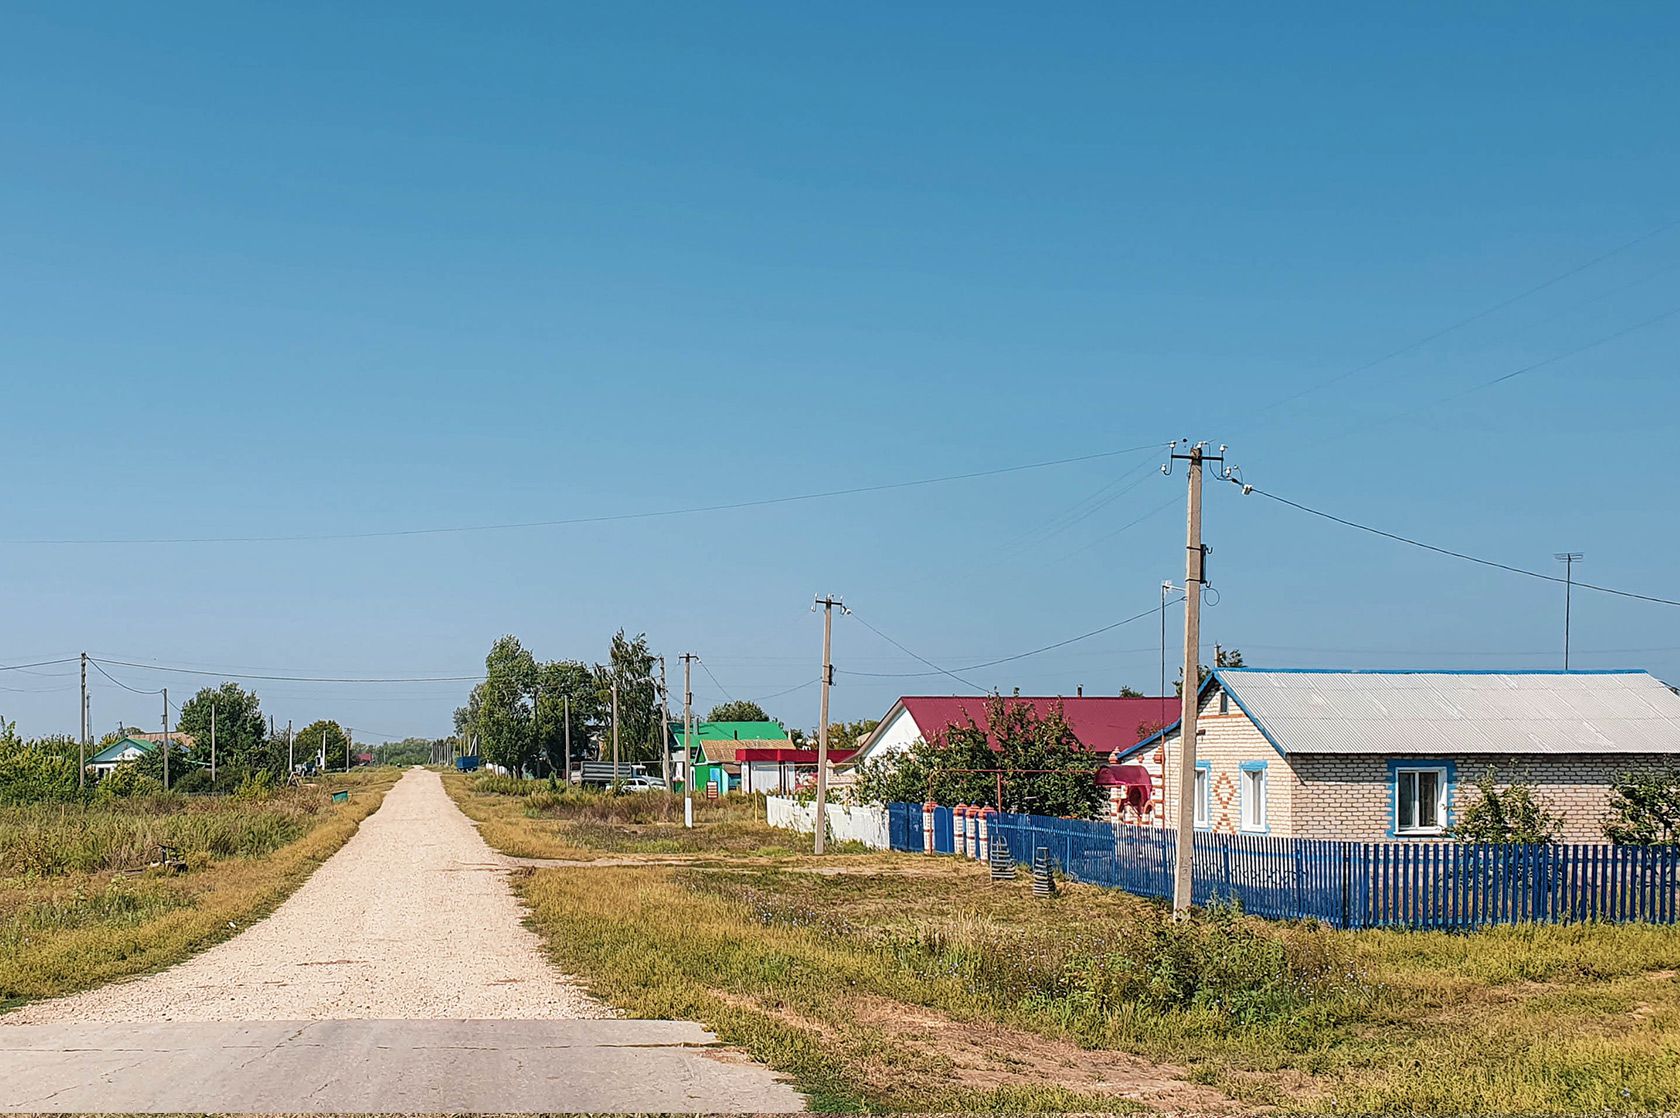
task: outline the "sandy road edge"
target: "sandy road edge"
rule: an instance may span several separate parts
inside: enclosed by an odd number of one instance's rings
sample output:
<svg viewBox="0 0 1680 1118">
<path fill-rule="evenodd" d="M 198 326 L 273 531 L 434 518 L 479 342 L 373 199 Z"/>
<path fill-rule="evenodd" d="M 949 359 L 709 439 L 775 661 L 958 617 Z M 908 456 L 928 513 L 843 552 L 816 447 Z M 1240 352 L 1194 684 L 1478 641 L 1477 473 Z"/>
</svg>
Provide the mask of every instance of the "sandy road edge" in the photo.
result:
<svg viewBox="0 0 1680 1118">
<path fill-rule="evenodd" d="M 404 770 L 394 770 L 390 781 L 355 790 L 346 808 L 327 807 L 336 816 L 322 821 L 298 839 L 259 859 L 225 859 L 200 872 L 230 879 L 213 883 L 184 909 L 175 909 L 133 926 L 114 928 L 102 925 L 76 928 L 47 940 L 44 950 L 80 940 L 95 944 L 104 955 L 76 972 L 86 981 L 66 981 L 52 989 L 0 998 L 0 1027 L 17 1023 L 19 1011 L 31 1006 L 145 978 L 165 971 L 228 941 L 275 912 L 350 840 L 380 807 Z M 164 939 L 152 945 L 143 942 L 162 928 Z M 262 872 L 278 868 L 280 872 L 267 877 Z"/>
</svg>

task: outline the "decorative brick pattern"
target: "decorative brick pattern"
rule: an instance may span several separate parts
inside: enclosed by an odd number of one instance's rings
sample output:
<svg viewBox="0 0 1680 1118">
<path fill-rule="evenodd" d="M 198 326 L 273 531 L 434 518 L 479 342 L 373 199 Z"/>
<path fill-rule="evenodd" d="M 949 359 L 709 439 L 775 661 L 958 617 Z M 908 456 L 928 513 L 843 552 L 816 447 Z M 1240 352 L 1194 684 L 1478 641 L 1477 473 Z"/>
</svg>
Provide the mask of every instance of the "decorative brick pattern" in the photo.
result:
<svg viewBox="0 0 1680 1118">
<path fill-rule="evenodd" d="M 1249 718 L 1230 703 L 1229 713 L 1218 714 L 1218 687 L 1204 695 L 1199 709 L 1197 761 L 1208 764 L 1212 790 L 1212 830 L 1234 832 L 1240 819 L 1239 773 L 1243 762 L 1267 762 L 1267 831 L 1278 836 L 1376 842 L 1392 838 L 1393 789 L 1386 755 L 1280 755 Z M 1622 773 L 1665 768 L 1674 758 L 1655 754 L 1484 755 L 1442 754 L 1419 760 L 1448 762 L 1456 769 L 1449 806 L 1451 820 L 1474 793 L 1473 782 L 1491 767 L 1499 783 L 1528 782 L 1547 809 L 1563 816 L 1562 842 L 1603 842 L 1602 825 L 1608 813 L 1611 782 Z M 1147 821 L 1154 826 L 1171 826 L 1177 817 L 1177 735 L 1131 760 L 1148 766 L 1157 789 L 1165 787 Z"/>
</svg>

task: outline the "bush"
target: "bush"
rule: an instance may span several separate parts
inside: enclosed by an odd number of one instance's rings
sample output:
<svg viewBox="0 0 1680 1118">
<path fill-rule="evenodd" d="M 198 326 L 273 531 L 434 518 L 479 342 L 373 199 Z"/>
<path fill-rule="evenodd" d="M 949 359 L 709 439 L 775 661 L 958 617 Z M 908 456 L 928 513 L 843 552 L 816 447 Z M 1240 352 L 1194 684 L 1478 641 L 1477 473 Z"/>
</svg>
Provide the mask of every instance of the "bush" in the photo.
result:
<svg viewBox="0 0 1680 1118">
<path fill-rule="evenodd" d="M 0 804 L 18 804 L 40 802 L 70 802 L 80 799 L 83 794 L 78 778 L 77 745 L 71 738 L 53 738 L 25 741 L 16 736 L 14 723 L 0 722 Z"/>
<path fill-rule="evenodd" d="M 118 765 L 101 778 L 95 790 L 95 799 L 101 801 L 139 796 L 155 796 L 164 792 L 161 781 L 144 773 L 136 761 L 126 761 Z"/>
<path fill-rule="evenodd" d="M 1669 845 L 1680 843 L 1680 767 L 1664 771 L 1623 774 L 1612 784 L 1611 816 L 1604 829 L 1605 835 L 1617 844 L 1654 845 Z"/>
<path fill-rule="evenodd" d="M 1501 790 L 1497 783 L 1495 772 L 1490 766 L 1474 784 L 1475 796 L 1460 812 L 1452 831 L 1454 838 L 1461 842 L 1539 844 L 1554 842 L 1563 824 L 1563 815 L 1550 812 L 1535 797 L 1533 786 L 1526 783 L 1514 783 Z"/>
</svg>

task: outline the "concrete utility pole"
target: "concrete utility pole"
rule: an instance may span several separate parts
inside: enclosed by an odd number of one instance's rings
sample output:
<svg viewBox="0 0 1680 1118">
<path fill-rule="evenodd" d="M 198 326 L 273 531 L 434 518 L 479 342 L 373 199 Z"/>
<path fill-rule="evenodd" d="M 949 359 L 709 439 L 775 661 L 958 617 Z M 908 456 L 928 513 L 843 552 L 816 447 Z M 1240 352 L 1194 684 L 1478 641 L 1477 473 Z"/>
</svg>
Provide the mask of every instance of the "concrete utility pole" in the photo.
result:
<svg viewBox="0 0 1680 1118">
<path fill-rule="evenodd" d="M 89 734 L 87 673 L 88 655 L 84 652 L 80 655 L 81 681 L 81 728 L 79 742 L 79 755 L 78 788 L 85 788 L 85 780 L 87 761 L 87 750 Z"/>
<path fill-rule="evenodd" d="M 345 772 L 349 773 L 351 769 L 352 742 L 353 732 L 350 728 L 346 727 L 345 736 Z"/>
<path fill-rule="evenodd" d="M 845 612 L 843 602 L 831 596 L 815 598 L 813 609 L 820 605 L 824 610 L 823 659 L 820 694 L 820 708 L 818 734 L 817 782 L 814 827 L 814 854 L 821 855 L 826 851 L 826 801 L 829 776 L 828 768 L 829 691 L 833 681 L 833 669 L 831 655 L 832 618 L 833 608 L 837 605 Z"/>
<path fill-rule="evenodd" d="M 564 745 L 564 764 L 565 768 L 564 777 L 566 783 L 570 785 L 571 763 L 571 741 L 569 717 L 569 695 L 563 695 Z"/>
<path fill-rule="evenodd" d="M 162 743 L 163 755 L 163 783 L 165 792 L 170 788 L 170 765 L 169 716 L 169 707 L 167 689 L 166 687 L 161 690 L 163 709 L 162 713 L 163 729 L 163 739 Z"/>
<path fill-rule="evenodd" d="M 662 654 L 659 658 L 660 677 L 659 682 L 661 701 L 661 725 L 660 736 L 662 776 L 666 790 L 669 791 L 671 780 L 670 764 L 669 705 L 665 658 Z"/>
<path fill-rule="evenodd" d="M 291 720 L 288 720 L 286 740 L 287 740 L 288 760 L 287 772 L 288 780 L 295 769 L 294 744 L 293 737 L 293 725 Z M 271 723 L 271 735 L 272 733 L 272 721 Z"/>
<path fill-rule="evenodd" d="M 217 712 L 215 703 L 213 701 L 211 712 L 211 778 L 213 791 L 217 768 Z"/>
<path fill-rule="evenodd" d="M 1217 455 L 1207 455 L 1205 441 L 1191 445 L 1186 453 L 1173 452 L 1162 472 L 1170 472 L 1171 459 L 1188 462 L 1187 529 L 1185 591 L 1185 637 L 1177 782 L 1179 798 L 1176 825 L 1173 906 L 1175 914 L 1185 914 L 1190 907 L 1193 888 L 1193 873 L 1196 795 L 1196 719 L 1199 696 L 1199 625 L 1202 588 L 1206 585 L 1206 550 L 1202 536 L 1202 490 L 1204 462 L 1213 461 L 1224 467 L 1224 446 Z"/>
<path fill-rule="evenodd" d="M 619 729 L 619 693 L 618 682 L 616 677 L 612 680 L 611 693 L 611 717 L 612 721 L 611 730 L 613 773 L 613 783 L 617 784 L 619 777 L 620 742 Z"/>
<path fill-rule="evenodd" d="M 1572 595 L 1572 572 L 1574 563 L 1581 561 L 1583 557 L 1582 553 L 1567 552 L 1554 554 L 1556 559 L 1566 564 L 1566 580 L 1565 621 L 1563 667 L 1565 671 L 1570 671 L 1570 642 Z"/>
<path fill-rule="evenodd" d="M 693 746 L 694 726 L 692 707 L 692 663 L 696 656 L 692 652 L 682 654 L 681 658 L 684 663 L 684 752 L 683 775 L 685 787 L 684 792 L 684 824 L 686 828 L 693 828 L 693 789 L 695 781 L 694 750 Z"/>
</svg>

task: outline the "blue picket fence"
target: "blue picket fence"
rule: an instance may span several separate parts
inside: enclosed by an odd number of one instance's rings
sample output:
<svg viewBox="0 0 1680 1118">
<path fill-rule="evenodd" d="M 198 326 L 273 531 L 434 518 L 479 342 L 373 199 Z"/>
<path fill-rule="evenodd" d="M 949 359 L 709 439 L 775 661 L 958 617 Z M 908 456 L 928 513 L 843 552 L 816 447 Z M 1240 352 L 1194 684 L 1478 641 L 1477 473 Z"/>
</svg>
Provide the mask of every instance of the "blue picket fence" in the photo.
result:
<svg viewBox="0 0 1680 1118">
<path fill-rule="evenodd" d="M 1670 924 L 1680 921 L 1680 848 L 1573 844 L 1498 845 L 1439 842 L 1365 843 L 1196 832 L 1193 841 L 1193 900 L 1200 905 L 1216 898 L 1237 900 L 1246 912 L 1274 918 L 1313 917 L 1343 928 L 1391 927 L 1457 929 L 1526 922 L 1635 921 Z M 1171 896 L 1176 832 L 1085 821 L 1003 813 L 991 817 L 991 833 L 1002 838 L 1014 860 L 1028 862 L 1041 846 L 1064 874 L 1076 880 L 1158 898 Z M 925 847 L 921 805 L 889 804 L 890 833 L 893 849 L 920 852 Z M 934 813 L 934 848 L 942 854 L 956 852 L 952 810 L 941 806 Z"/>
</svg>

